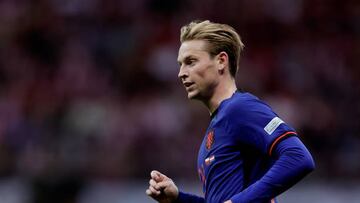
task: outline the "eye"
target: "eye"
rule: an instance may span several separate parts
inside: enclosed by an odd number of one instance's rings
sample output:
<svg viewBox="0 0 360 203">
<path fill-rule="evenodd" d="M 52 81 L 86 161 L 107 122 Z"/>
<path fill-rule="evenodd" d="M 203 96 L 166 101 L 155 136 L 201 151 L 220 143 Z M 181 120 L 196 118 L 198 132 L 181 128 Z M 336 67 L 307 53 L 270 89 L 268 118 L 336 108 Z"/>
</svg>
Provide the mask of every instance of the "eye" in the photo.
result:
<svg viewBox="0 0 360 203">
<path fill-rule="evenodd" d="M 188 58 L 190 59 L 185 60 L 185 64 L 187 65 L 191 65 L 190 66 L 194 65 L 197 60 L 193 58 Z"/>
</svg>

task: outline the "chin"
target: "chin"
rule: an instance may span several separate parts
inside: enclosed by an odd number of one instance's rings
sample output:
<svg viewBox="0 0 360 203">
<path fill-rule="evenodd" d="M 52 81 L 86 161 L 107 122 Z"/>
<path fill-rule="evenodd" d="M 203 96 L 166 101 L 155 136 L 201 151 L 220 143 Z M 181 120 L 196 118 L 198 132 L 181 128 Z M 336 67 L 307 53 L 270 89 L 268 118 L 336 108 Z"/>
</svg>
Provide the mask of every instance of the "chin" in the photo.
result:
<svg viewBox="0 0 360 203">
<path fill-rule="evenodd" d="M 193 92 L 188 92 L 188 99 L 195 100 L 200 100 L 201 97 L 200 96 L 199 92 L 195 91 L 191 91 Z"/>
<path fill-rule="evenodd" d="M 188 92 L 187 95 L 188 99 L 194 99 L 195 96 L 196 98 L 196 94 L 194 94 L 194 92 Z"/>
</svg>

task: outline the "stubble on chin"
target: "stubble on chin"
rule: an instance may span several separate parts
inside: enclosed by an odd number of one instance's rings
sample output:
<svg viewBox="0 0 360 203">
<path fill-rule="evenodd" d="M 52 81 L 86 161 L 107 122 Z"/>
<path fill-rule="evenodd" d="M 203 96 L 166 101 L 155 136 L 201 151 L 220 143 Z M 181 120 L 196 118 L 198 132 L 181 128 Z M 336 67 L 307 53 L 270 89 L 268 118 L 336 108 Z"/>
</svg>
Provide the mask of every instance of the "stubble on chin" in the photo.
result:
<svg viewBox="0 0 360 203">
<path fill-rule="evenodd" d="M 192 92 L 188 92 L 188 99 L 193 100 L 203 101 L 204 100 L 204 96 L 197 90 L 193 90 Z"/>
<path fill-rule="evenodd" d="M 199 93 L 195 90 L 190 90 L 192 91 L 187 91 L 187 95 L 188 99 L 193 100 L 197 98 L 198 94 Z"/>
</svg>

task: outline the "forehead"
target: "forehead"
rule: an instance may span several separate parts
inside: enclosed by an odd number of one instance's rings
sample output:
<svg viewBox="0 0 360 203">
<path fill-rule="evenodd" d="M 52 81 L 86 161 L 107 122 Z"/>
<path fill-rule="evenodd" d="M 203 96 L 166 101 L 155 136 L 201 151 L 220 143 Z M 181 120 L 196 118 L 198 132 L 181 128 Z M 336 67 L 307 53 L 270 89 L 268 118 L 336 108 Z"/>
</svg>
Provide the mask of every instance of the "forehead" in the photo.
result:
<svg viewBox="0 0 360 203">
<path fill-rule="evenodd" d="M 190 41 L 186 41 L 182 43 L 179 49 L 178 56 L 178 61 L 181 61 L 187 57 L 192 56 L 198 56 L 207 55 L 207 50 L 206 48 L 207 42 L 202 40 L 192 40 Z"/>
</svg>

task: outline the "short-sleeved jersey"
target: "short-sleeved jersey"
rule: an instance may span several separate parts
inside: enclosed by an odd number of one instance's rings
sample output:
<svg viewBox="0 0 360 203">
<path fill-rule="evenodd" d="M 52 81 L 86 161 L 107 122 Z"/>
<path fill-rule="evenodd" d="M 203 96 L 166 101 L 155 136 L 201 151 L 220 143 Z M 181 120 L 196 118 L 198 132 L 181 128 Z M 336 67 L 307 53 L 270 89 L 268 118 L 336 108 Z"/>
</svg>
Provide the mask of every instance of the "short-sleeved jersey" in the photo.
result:
<svg viewBox="0 0 360 203">
<path fill-rule="evenodd" d="M 224 100 L 213 114 L 211 121 L 199 150 L 198 159 L 198 172 L 203 185 L 203 190 L 205 197 L 205 202 L 214 203 L 227 201 L 234 195 L 239 193 L 253 183 L 261 178 L 275 162 L 275 158 L 271 156 L 272 151 L 277 143 L 281 140 L 289 136 L 296 135 L 295 130 L 281 120 L 277 114 L 266 104 L 250 93 L 243 93 L 236 91 L 231 98 Z"/>
</svg>

